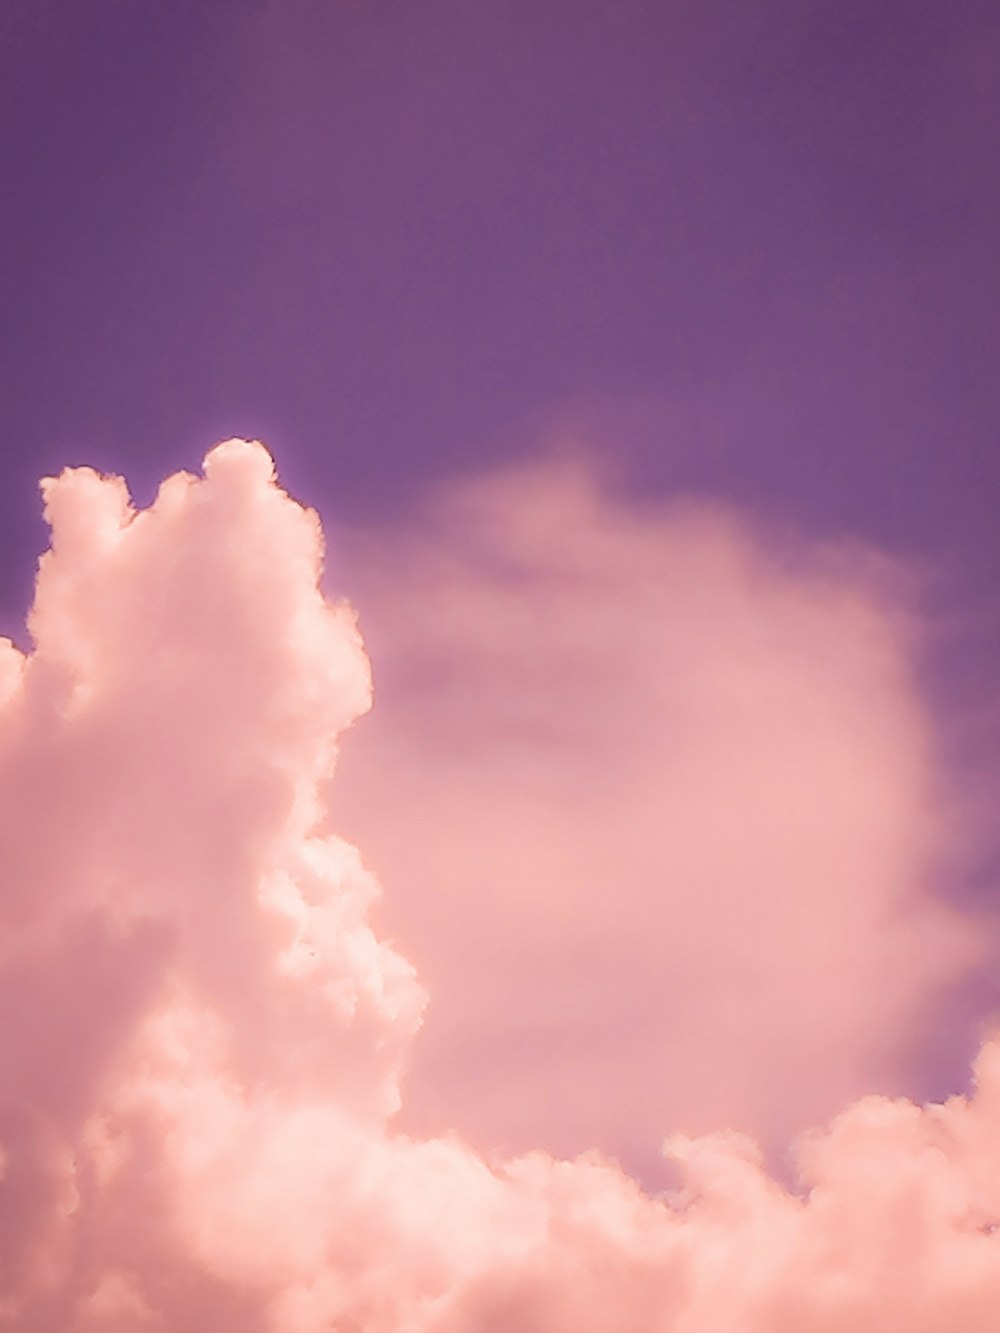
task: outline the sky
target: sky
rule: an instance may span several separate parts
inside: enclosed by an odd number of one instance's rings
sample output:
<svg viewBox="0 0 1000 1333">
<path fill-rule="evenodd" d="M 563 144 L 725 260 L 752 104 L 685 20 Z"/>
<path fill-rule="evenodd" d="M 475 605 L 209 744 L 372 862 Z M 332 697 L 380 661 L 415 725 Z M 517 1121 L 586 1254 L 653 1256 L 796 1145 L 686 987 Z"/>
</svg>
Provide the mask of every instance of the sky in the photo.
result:
<svg viewBox="0 0 1000 1333">
<path fill-rule="evenodd" d="M 40 1333 L 216 1328 L 222 1333 L 556 1333 L 808 1333 L 994 1331 L 1000 1300 L 1000 1052 L 997 1044 L 1000 715 L 998 279 L 1000 14 L 990 3 L 497 2 L 8 0 L 0 15 L 0 331 L 0 633 L 0 921 L 0 1326 Z"/>
</svg>

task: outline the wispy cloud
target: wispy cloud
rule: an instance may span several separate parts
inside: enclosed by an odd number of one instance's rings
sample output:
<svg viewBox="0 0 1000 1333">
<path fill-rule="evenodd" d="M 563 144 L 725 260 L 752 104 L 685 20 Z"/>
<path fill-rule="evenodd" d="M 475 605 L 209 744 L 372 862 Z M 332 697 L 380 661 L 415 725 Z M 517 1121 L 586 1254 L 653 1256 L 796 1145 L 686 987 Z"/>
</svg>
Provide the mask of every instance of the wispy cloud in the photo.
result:
<svg viewBox="0 0 1000 1333">
<path fill-rule="evenodd" d="M 700 1131 L 738 1125 L 776 1145 L 866 1090 L 913 1089 L 914 1047 L 932 1006 L 977 952 L 968 923 L 942 901 L 961 881 L 966 848 L 956 821 L 963 793 L 947 781 L 935 726 L 916 679 L 923 631 L 912 580 L 905 570 L 859 544 L 821 545 L 759 528 L 721 504 L 616 501 L 585 458 L 564 451 L 553 462 L 510 469 L 436 491 L 411 525 L 360 532 L 342 543 L 376 670 L 378 705 L 346 747 L 343 772 L 332 793 L 338 817 L 389 886 L 386 922 L 416 961 L 435 998 L 416 1054 L 407 1110 L 421 1129 L 452 1122 L 484 1144 L 574 1152 L 596 1143 L 647 1164 L 665 1125 Z"/>
</svg>

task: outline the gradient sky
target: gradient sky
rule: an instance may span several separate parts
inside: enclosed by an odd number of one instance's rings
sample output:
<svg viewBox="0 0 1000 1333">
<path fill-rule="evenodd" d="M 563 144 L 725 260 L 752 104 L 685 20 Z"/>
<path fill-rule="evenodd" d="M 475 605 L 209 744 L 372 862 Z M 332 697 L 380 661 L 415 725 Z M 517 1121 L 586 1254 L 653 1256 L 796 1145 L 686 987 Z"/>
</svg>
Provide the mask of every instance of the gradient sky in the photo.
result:
<svg viewBox="0 0 1000 1333">
<path fill-rule="evenodd" d="M 848 531 L 955 563 L 971 595 L 989 596 L 996 567 L 998 259 L 998 12 L 988 0 L 815 4 L 792 0 L 685 2 L 314 3 L 7 0 L 0 23 L 4 196 L 2 227 L 4 608 L 20 611 L 40 530 L 24 499 L 40 472 L 80 460 L 125 470 L 141 496 L 168 467 L 195 464 L 209 440 L 236 432 L 269 440 L 290 482 L 330 512 L 404 504 L 422 482 L 537 447 L 540 423 L 569 418 L 621 455 L 635 490 L 706 489 L 815 528 Z"/>
<path fill-rule="evenodd" d="M 594 1143 L 655 1184 L 660 1130 L 748 1129 L 771 1151 L 868 1091 L 939 1097 L 963 1087 L 982 1024 L 996 1008 L 1000 625 L 1000 256 L 1000 8 L 989 0 L 703 0 L 72 0 L 7 0 L 0 8 L 0 411 L 0 629 L 23 647 L 36 561 L 46 544 L 36 482 L 73 464 L 124 475 L 140 508 L 168 473 L 197 470 L 209 445 L 236 435 L 267 442 L 288 492 L 320 511 L 331 551 L 325 587 L 356 602 L 375 668 L 376 710 L 346 742 L 334 810 L 386 888 L 379 926 L 415 965 L 433 997 L 402 1124 L 423 1135 L 457 1127 L 477 1149 L 573 1154 Z M 114 489 L 65 481 L 64 533 L 34 625 L 41 673 L 49 659 L 94 667 L 98 697 L 120 675 L 125 719 L 142 726 L 142 660 L 128 616 L 186 560 L 193 580 L 217 558 L 181 482 L 137 536 L 105 599 L 83 534 L 113 529 Z M 221 528 L 256 486 L 275 517 L 245 536 L 273 542 L 277 605 L 316 607 L 301 588 L 304 538 L 238 449 L 204 486 Z M 239 677 L 244 642 L 268 690 L 287 672 L 303 710 L 325 667 L 295 663 L 297 624 L 275 612 L 278 648 L 236 615 L 231 641 L 198 620 L 192 654 L 211 680 L 213 654 Z M 17 760 L 44 777 L 13 797 L 11 828 L 48 780 L 43 740 Z M 118 810 L 116 722 L 112 705 L 93 753 L 108 754 L 108 809 Z M 645 1087 L 647 1122 L 612 1095 L 669 1051 Z M 187 632 L 178 590 L 148 640 Z M 315 787 L 321 765 L 299 734 L 281 739 Z M 777 941 L 765 977 L 743 943 L 755 931 Z M 122 875 L 149 857 L 124 818 Z M 177 760 L 166 724 L 150 790 Z M 214 1271 L 239 1285 L 243 1257 L 213 1254 Z M 219 789 L 231 778 L 225 727 L 217 735 Z M 157 949 L 122 962 L 122 994 Z M 163 901 L 164 920 L 183 937 L 187 908 Z M 413 1033 L 387 1009 L 378 1016 L 403 1046 Z M 37 1058 L 3 1030 L 31 1080 Z M 587 1029 L 573 1069 L 553 1063 Z M 73 750 L 53 808 L 73 789 Z M 564 976 L 546 968 L 568 936 Z M 573 1108 L 551 1100 L 581 1079 Z M 636 914 L 616 915 L 623 884 Z M 691 954 L 702 990 L 682 980 Z M 663 878 L 690 894 L 663 899 Z"/>
</svg>

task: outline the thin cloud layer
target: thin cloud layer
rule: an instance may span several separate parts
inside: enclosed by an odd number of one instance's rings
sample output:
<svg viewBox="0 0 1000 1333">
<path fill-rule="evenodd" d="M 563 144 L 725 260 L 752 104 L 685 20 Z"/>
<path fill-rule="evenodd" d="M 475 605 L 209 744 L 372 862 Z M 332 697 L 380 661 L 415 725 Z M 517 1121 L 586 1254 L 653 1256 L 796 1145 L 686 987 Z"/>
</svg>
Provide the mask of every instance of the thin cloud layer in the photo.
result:
<svg viewBox="0 0 1000 1333">
<path fill-rule="evenodd" d="M 357 533 L 344 543 L 352 587 L 376 664 L 379 704 L 345 748 L 343 773 L 332 794 L 339 821 L 391 889 L 384 917 L 434 994 L 408 1088 L 407 1122 L 423 1130 L 451 1123 L 485 1146 L 575 1153 L 596 1144 L 649 1171 L 665 1126 L 700 1132 L 739 1125 L 776 1147 L 864 1092 L 919 1087 L 914 1048 L 948 985 L 972 963 L 977 947 L 965 922 L 930 891 L 959 885 L 966 842 L 958 837 L 958 794 L 943 782 L 935 729 L 914 675 L 921 630 L 904 573 L 863 548 L 820 546 L 760 534 L 721 505 L 616 503 L 585 461 L 568 456 L 441 489 L 408 527 Z"/>
<path fill-rule="evenodd" d="M 369 671 L 351 611 L 327 604 L 318 590 L 322 540 L 317 518 L 282 494 L 262 447 L 231 441 L 208 454 L 204 478 L 171 477 L 147 512 L 134 513 L 122 482 L 77 469 L 44 486 L 54 545 L 40 566 L 29 656 L 5 643 L 0 658 L 0 832 L 5 857 L 0 964 L 0 1325 L 36 1333 L 116 1333 L 211 1328 L 222 1333 L 494 1333 L 501 1329 L 587 1333 L 840 1333 L 849 1329 L 987 1333 L 1000 1303 L 1000 1048 L 982 1049 L 974 1093 L 935 1107 L 868 1097 L 798 1143 L 794 1191 L 769 1178 L 751 1141 L 732 1131 L 670 1140 L 681 1183 L 669 1198 L 652 1198 L 606 1158 L 559 1160 L 540 1151 L 489 1161 L 454 1136 L 404 1134 L 397 1126 L 401 1079 L 426 1001 L 412 968 L 369 925 L 377 887 L 355 849 L 329 831 L 324 797 L 342 731 L 369 705 Z M 886 984 L 890 1012 L 902 1012 L 936 979 L 921 946 L 932 910 L 909 881 L 877 904 L 917 923 L 897 931 L 905 988 Z M 675 580 L 675 594 L 719 596 L 708 560 Z M 821 648 L 831 639 L 809 581 L 800 610 Z M 866 602 L 855 623 L 874 632 L 882 620 Z M 853 899 L 848 917 L 863 930 L 873 914 Z M 711 714 L 721 687 L 709 672 L 704 706 Z M 529 553 L 549 526 L 518 533 Z M 872 649 L 892 680 L 893 650 Z M 473 514 L 475 530 L 488 532 L 489 508 Z M 770 679 L 753 658 L 752 688 Z M 888 734 L 913 724 L 906 706 Z M 513 588 L 510 628 L 522 629 Z"/>
</svg>

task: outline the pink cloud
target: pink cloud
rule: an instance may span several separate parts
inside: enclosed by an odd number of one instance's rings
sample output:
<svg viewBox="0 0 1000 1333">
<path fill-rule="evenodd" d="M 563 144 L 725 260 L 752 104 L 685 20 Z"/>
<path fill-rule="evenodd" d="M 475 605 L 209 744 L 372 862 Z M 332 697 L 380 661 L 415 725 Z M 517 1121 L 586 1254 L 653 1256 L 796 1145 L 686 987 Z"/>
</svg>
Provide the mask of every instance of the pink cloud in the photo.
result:
<svg viewBox="0 0 1000 1333">
<path fill-rule="evenodd" d="M 572 1104 L 597 1101 L 615 1131 L 660 1117 L 659 1133 L 746 1111 L 738 1125 L 669 1140 L 680 1183 L 668 1198 L 651 1197 L 603 1156 L 482 1155 L 446 1126 L 483 1138 L 493 1070 L 469 1099 L 453 1033 L 426 1031 L 443 1117 L 434 1132 L 405 1132 L 396 1107 L 426 1000 L 412 968 L 369 924 L 378 886 L 352 846 L 331 832 L 325 794 L 342 732 L 369 704 L 369 670 L 351 611 L 321 597 L 319 521 L 282 493 L 261 447 L 229 441 L 207 456 L 204 478 L 171 477 L 150 509 L 135 514 L 122 484 L 79 469 L 45 485 L 54 545 L 40 566 L 30 655 L 0 651 L 0 843 L 5 849 L 0 956 L 0 1325 L 36 1333 L 211 1329 L 226 1333 L 486 1333 L 490 1331 L 840 1333 L 849 1329 L 987 1333 L 1000 1303 L 999 1051 L 989 1042 L 980 1054 L 975 1092 L 937 1107 L 865 1097 L 798 1142 L 795 1188 L 771 1179 L 742 1127 L 799 1121 L 811 1103 L 800 1085 L 819 1080 L 818 1103 L 884 1061 L 936 987 L 969 958 L 967 927 L 929 897 L 930 874 L 950 849 L 928 817 L 933 781 L 929 724 L 909 674 L 909 631 L 880 572 L 826 552 L 780 559 L 728 517 L 688 510 L 631 519 L 578 475 L 517 476 L 460 492 L 428 533 L 406 535 L 414 601 L 384 585 L 396 553 L 370 546 L 373 619 L 394 607 L 415 675 L 388 703 L 396 740 L 368 728 L 385 787 L 358 760 L 339 775 L 361 800 L 400 796 L 394 835 L 410 846 L 408 894 L 423 894 L 437 867 L 466 876 L 477 838 L 479 878 L 460 886 L 492 926 L 492 953 L 466 910 L 464 947 L 485 975 L 417 932 L 433 989 L 481 1027 L 483 1051 L 509 1072 L 498 1015 L 515 1004 L 501 969 L 524 961 L 513 940 L 527 930 L 543 977 L 521 970 L 522 997 L 543 1032 L 521 1085 L 543 1139 L 559 1117 L 539 1110 L 540 1063 L 555 1018 L 573 1018 L 578 1072 L 559 1064 L 573 1135 L 590 1122 Z M 615 998 L 631 965 L 642 997 L 673 1005 L 670 1031 L 642 1027 L 639 1044 L 660 1042 L 673 1071 L 668 1094 L 656 1067 L 619 1089 L 643 1115 L 624 1119 L 602 1088 L 616 1072 L 611 1026 L 637 1012 Z M 739 1042 L 717 1049 L 723 1019 L 751 1046 L 762 1080 L 777 1076 L 780 1043 L 800 1071 L 756 1103 Z M 379 861 L 393 856 L 389 808 L 372 826 Z M 455 927 L 460 884 L 442 879 L 438 907 Z M 432 802 L 441 854 L 413 808 Z M 648 936 L 656 934 L 667 989 L 660 991 Z M 551 829 L 532 807 L 550 792 Z M 704 1079 L 704 1100 L 678 1083 Z"/>
<path fill-rule="evenodd" d="M 382 917 L 436 997 L 415 1053 L 406 1114 L 422 1130 L 450 1123 L 488 1147 L 576 1152 L 596 1143 L 641 1163 L 654 1154 L 665 1125 L 703 1132 L 739 1125 L 777 1145 L 867 1090 L 906 1089 L 915 1043 L 943 989 L 969 966 L 977 950 L 969 925 L 934 892 L 960 883 L 965 844 L 958 838 L 958 793 L 944 784 L 936 731 L 915 677 L 921 627 L 905 572 L 862 546 L 813 544 L 757 530 L 722 505 L 616 503 L 585 461 L 566 456 L 441 489 L 409 527 L 357 533 L 343 544 L 376 668 L 378 706 L 348 743 L 332 797 L 339 822 L 391 888 Z"/>
</svg>

